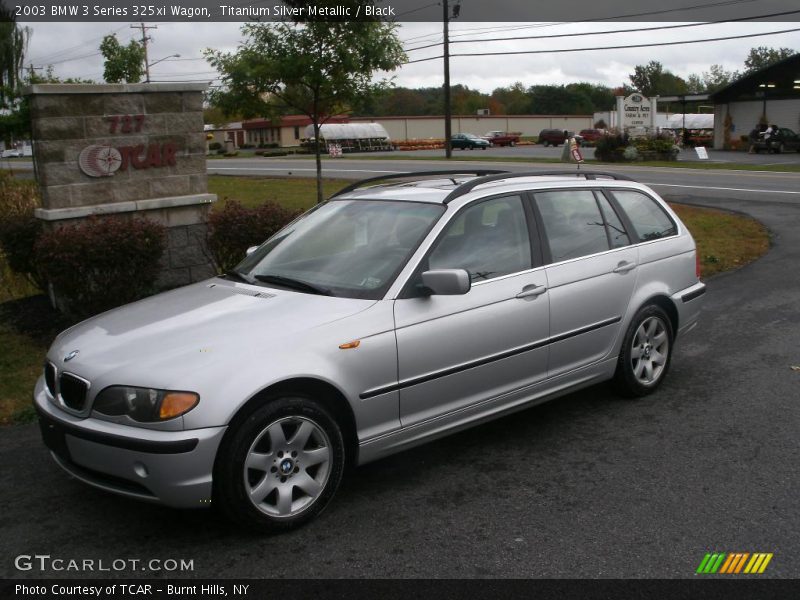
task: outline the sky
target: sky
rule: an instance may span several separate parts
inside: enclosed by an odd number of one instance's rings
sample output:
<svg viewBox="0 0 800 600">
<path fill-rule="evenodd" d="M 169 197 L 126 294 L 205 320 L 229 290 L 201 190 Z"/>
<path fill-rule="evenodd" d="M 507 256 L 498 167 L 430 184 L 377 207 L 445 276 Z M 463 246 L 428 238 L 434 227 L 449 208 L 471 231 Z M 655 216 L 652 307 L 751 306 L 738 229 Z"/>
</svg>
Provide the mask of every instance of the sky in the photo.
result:
<svg viewBox="0 0 800 600">
<path fill-rule="evenodd" d="M 626 83 L 635 66 L 653 60 L 660 61 L 666 69 L 684 78 L 693 73 L 700 74 L 718 63 L 728 70 L 741 70 L 749 49 L 755 46 L 788 47 L 800 51 L 800 22 L 722 23 L 651 31 L 589 35 L 604 31 L 675 25 L 671 23 L 489 23 L 454 21 L 450 27 L 451 53 L 558 50 L 552 53 L 486 57 L 451 57 L 451 82 L 489 93 L 494 89 L 521 82 L 526 86 L 541 84 L 563 84 L 582 81 L 616 87 Z M 204 48 L 233 52 L 242 39 L 238 23 L 157 23 L 157 29 L 150 31 L 149 59 L 152 63 L 179 53 L 180 58 L 168 58 L 151 67 L 151 81 L 198 81 L 218 84 L 217 75 L 202 57 Z M 51 65 L 58 76 L 88 78 L 102 83 L 103 63 L 98 48 L 103 35 L 115 32 L 122 43 L 141 35 L 141 31 L 121 22 L 103 23 L 30 23 L 33 32 L 25 62 L 40 67 Z M 396 85 L 414 88 L 440 86 L 443 81 L 443 62 L 438 59 L 405 65 L 391 74 Z M 442 23 L 400 23 L 398 33 L 407 50 L 442 41 Z M 745 35 L 767 34 L 744 39 L 644 48 L 566 52 L 567 49 L 670 42 Z M 581 33 L 572 37 L 502 41 L 484 41 L 491 38 Z M 407 52 L 410 60 L 441 56 L 441 46 Z M 799 30 L 781 34 L 768 33 L 788 29 Z M 459 42 L 477 39 L 482 42 Z"/>
</svg>

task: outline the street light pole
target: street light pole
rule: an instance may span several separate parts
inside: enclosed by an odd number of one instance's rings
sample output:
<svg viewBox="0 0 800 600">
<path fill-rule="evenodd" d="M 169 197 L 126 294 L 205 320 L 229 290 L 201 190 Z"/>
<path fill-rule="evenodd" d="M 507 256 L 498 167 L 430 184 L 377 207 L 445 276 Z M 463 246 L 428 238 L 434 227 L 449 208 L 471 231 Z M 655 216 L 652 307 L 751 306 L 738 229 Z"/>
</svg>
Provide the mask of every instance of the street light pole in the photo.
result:
<svg viewBox="0 0 800 600">
<path fill-rule="evenodd" d="M 443 27 L 444 49 L 443 53 L 444 61 L 444 104 L 445 134 L 445 154 L 448 159 L 452 157 L 451 134 L 452 136 L 451 121 L 451 102 L 450 89 L 449 50 L 449 11 L 448 0 L 443 0 Z"/>
</svg>

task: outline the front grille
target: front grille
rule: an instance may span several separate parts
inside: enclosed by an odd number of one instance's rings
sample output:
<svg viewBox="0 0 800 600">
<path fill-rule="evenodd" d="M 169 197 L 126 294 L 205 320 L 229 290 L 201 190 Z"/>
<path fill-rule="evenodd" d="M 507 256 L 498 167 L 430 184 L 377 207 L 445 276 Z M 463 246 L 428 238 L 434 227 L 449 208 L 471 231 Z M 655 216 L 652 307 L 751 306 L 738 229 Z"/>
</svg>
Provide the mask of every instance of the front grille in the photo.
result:
<svg viewBox="0 0 800 600">
<path fill-rule="evenodd" d="M 88 383 L 81 379 L 67 373 L 63 373 L 60 378 L 60 395 L 65 405 L 73 410 L 80 411 L 84 409 L 87 397 L 88 387 Z"/>
<path fill-rule="evenodd" d="M 54 398 L 56 391 L 55 393 L 56 370 L 52 363 L 46 362 L 44 368 L 45 382 L 47 389 Z"/>
</svg>

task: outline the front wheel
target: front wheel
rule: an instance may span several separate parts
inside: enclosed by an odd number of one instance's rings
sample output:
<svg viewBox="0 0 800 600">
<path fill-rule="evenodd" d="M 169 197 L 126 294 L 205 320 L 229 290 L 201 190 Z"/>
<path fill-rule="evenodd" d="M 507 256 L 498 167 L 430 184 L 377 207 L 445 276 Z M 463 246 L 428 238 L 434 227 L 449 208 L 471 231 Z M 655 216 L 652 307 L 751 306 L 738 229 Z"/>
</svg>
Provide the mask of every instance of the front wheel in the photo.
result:
<svg viewBox="0 0 800 600">
<path fill-rule="evenodd" d="M 310 520 L 320 513 L 331 500 L 341 481 L 345 462 L 343 437 L 337 423 L 321 405 L 311 399 L 302 397 L 285 397 L 271 401 L 255 410 L 232 430 L 223 442 L 215 465 L 214 480 L 215 503 L 228 518 L 245 526 L 263 531 L 279 531 L 294 528 Z"/>
<path fill-rule="evenodd" d="M 646 396 L 656 390 L 665 378 L 669 367 L 674 337 L 670 320 L 664 310 L 656 305 L 648 305 L 641 309 L 633 319 L 625 335 L 614 378 L 615 389 L 622 395 L 630 398 Z"/>
</svg>

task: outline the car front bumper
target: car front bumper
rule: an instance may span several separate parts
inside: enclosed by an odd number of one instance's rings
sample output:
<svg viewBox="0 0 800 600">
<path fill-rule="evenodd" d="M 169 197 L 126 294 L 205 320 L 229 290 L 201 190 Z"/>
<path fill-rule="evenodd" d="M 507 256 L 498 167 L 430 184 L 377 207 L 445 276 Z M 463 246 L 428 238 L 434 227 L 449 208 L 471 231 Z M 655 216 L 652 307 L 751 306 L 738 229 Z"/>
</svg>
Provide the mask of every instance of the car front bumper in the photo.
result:
<svg viewBox="0 0 800 600">
<path fill-rule="evenodd" d="M 44 378 L 40 377 L 34 389 L 34 401 L 44 442 L 57 464 L 74 477 L 94 487 L 133 498 L 182 508 L 209 506 L 211 501 L 213 466 L 217 450 L 227 427 L 219 427 L 179 431 L 163 431 L 132 427 L 89 418 L 83 419 L 67 414 L 52 403 L 44 384 Z"/>
</svg>

